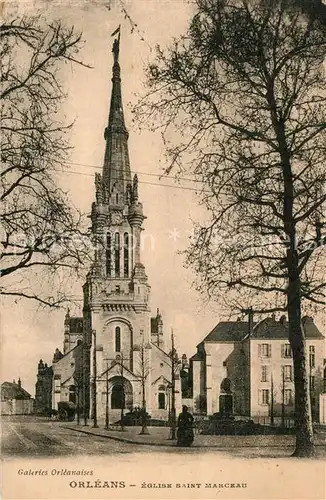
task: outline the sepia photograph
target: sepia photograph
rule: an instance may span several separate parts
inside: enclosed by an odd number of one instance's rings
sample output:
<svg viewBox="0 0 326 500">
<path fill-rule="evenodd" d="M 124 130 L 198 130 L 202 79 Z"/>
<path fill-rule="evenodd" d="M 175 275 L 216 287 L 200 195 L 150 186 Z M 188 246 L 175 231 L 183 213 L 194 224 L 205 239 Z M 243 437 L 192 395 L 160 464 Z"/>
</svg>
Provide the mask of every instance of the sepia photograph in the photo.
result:
<svg viewBox="0 0 326 500">
<path fill-rule="evenodd" d="M 1 493 L 3 499 L 200 499 L 325 499 L 326 495 L 326 4 L 323 0 L 7 0 L 0 2 L 1 100 L 1 325 Z"/>
</svg>

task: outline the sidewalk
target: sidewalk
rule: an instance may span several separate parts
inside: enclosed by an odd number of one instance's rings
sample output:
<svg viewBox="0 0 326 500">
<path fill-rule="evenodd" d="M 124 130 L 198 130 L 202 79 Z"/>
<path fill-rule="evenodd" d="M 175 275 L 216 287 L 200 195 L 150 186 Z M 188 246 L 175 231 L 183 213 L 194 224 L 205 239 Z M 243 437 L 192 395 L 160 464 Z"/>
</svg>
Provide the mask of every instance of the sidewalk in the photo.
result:
<svg viewBox="0 0 326 500">
<path fill-rule="evenodd" d="M 81 425 L 79 426 L 74 422 L 70 424 L 66 423 L 62 425 L 70 430 L 110 439 L 127 443 L 143 445 L 171 447 L 176 446 L 176 441 L 170 439 L 170 429 L 166 427 L 148 427 L 149 435 L 139 435 L 141 427 L 125 427 L 124 431 L 113 429 L 105 430 L 103 425 L 99 424 L 99 428 L 94 429 L 91 425 L 85 426 Z M 195 437 L 192 447 L 199 448 L 218 448 L 222 449 L 267 447 L 271 448 L 288 447 L 293 447 L 295 443 L 295 436 L 287 435 L 276 435 L 226 436 L 217 436 L 201 435 L 197 434 Z M 326 445 L 323 443 L 316 439 L 316 445 Z"/>
</svg>

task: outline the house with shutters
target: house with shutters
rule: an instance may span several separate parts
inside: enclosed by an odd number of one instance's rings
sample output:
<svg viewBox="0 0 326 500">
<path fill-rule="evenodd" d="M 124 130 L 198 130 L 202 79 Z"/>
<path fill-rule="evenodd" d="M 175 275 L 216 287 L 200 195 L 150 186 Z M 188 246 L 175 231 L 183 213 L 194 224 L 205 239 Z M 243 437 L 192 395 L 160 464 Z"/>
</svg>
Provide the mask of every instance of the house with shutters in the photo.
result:
<svg viewBox="0 0 326 500">
<path fill-rule="evenodd" d="M 247 417 L 268 422 L 271 418 L 292 417 L 294 412 L 294 384 L 292 352 L 288 339 L 288 327 L 285 315 L 277 320 L 275 316 L 265 318 L 254 324 L 251 316 L 248 322 L 240 321 L 221 322 L 197 345 L 197 352 L 190 360 L 190 376 L 192 388 L 193 411 L 210 415 L 217 413 Z M 309 370 L 309 384 L 313 419 L 318 422 L 319 410 L 319 397 L 323 390 L 323 364 L 325 344 L 325 338 L 319 330 L 311 317 L 305 316 L 303 322 L 305 332 L 307 355 Z"/>
</svg>

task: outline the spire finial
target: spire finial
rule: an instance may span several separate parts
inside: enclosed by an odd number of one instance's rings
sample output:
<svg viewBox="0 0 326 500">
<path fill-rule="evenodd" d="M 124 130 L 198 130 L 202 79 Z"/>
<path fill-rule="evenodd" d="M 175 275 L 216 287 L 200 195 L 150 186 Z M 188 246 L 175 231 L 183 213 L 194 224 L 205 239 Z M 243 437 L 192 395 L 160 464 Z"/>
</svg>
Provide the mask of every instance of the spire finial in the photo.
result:
<svg viewBox="0 0 326 500">
<path fill-rule="evenodd" d="M 114 61 L 115 63 L 118 62 L 119 57 L 120 35 L 120 24 L 119 27 L 110 35 L 113 36 L 117 34 L 118 34 L 118 37 L 114 39 L 112 51 L 114 55 Z"/>
</svg>

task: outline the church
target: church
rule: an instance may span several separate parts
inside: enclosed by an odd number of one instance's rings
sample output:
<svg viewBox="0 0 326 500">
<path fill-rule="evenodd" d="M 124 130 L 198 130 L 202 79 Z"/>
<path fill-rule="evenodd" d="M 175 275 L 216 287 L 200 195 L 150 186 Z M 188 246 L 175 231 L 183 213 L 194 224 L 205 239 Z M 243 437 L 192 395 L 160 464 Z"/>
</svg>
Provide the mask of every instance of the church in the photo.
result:
<svg viewBox="0 0 326 500">
<path fill-rule="evenodd" d="M 102 174 L 95 174 L 95 198 L 91 211 L 92 237 L 95 250 L 93 263 L 83 286 L 83 309 L 81 317 L 72 317 L 68 310 L 64 323 L 63 353 L 58 348 L 54 354 L 51 370 L 47 367 L 47 376 L 52 382 L 51 409 L 57 409 L 60 401 L 71 401 L 79 406 L 81 414 L 103 418 L 108 408 L 110 422 L 119 421 L 122 409 L 130 410 L 146 405 L 147 412 L 155 419 L 167 420 L 171 409 L 173 391 L 175 395 L 175 406 L 177 414 L 181 409 L 181 393 L 180 370 L 176 370 L 172 385 L 171 338 L 165 339 L 162 316 L 159 309 L 153 318 L 150 313 L 150 297 L 151 291 L 145 267 L 141 259 L 141 236 L 145 217 L 139 194 L 137 175 L 131 176 L 128 146 L 128 131 L 126 127 L 123 108 L 121 86 L 121 73 L 119 61 L 120 33 L 113 44 L 112 90 L 108 122 L 104 132 L 105 150 Z M 36 386 L 36 404 L 40 411 L 46 405 L 42 398 L 42 386 L 50 381 L 43 380 L 44 362 L 39 367 L 38 380 Z"/>
</svg>

